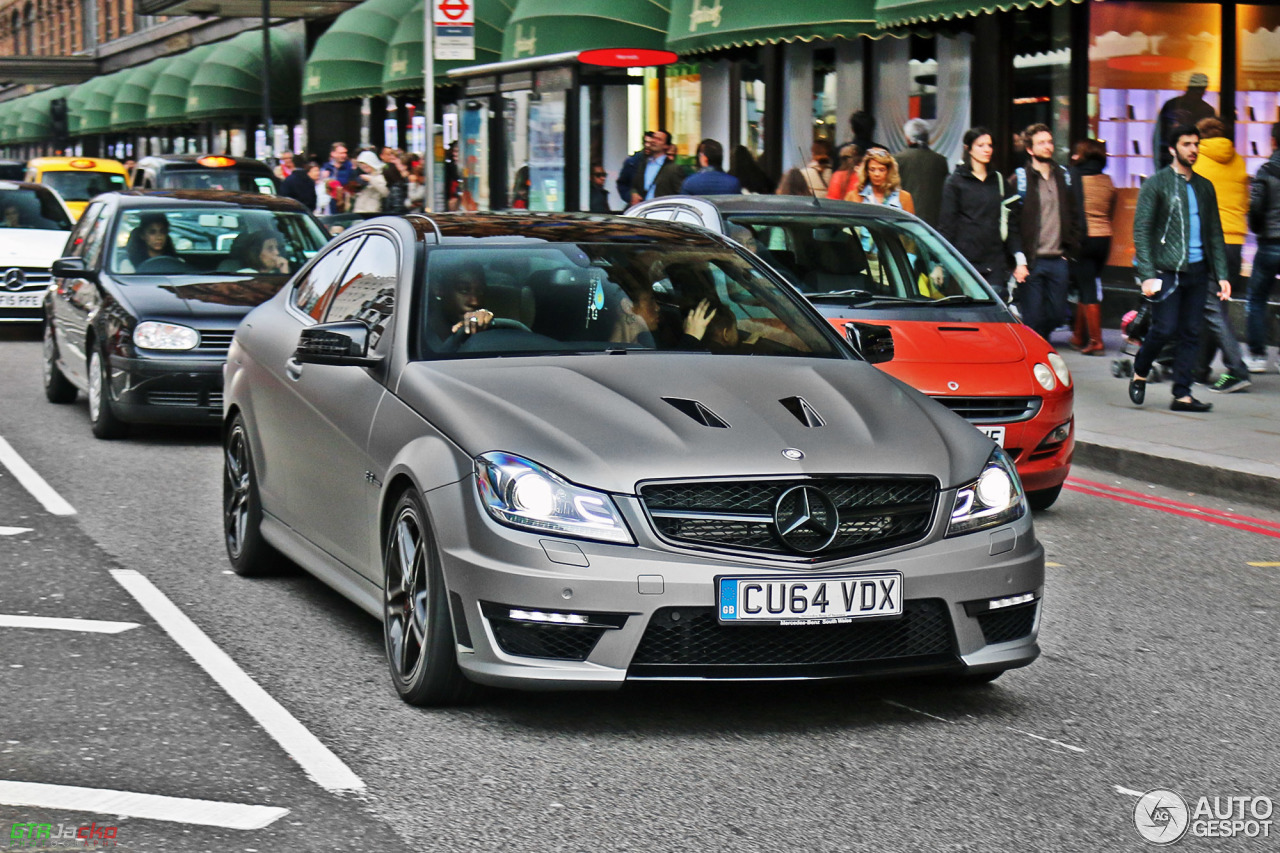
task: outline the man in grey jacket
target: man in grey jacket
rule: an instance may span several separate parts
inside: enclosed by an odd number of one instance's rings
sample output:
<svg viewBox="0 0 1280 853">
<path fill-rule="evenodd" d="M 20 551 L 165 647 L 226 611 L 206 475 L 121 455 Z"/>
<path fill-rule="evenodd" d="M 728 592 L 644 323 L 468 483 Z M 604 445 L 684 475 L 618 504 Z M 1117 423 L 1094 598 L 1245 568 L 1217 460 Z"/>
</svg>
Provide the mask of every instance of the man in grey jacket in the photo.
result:
<svg viewBox="0 0 1280 853">
<path fill-rule="evenodd" d="M 946 158 L 928 148 L 930 128 L 927 122 L 916 117 L 907 121 L 903 128 L 909 147 L 893 155 L 898 162 L 900 180 L 902 188 L 911 194 L 916 215 L 932 226 L 937 227 L 942 197 L 942 188 L 950 172 Z"/>
<path fill-rule="evenodd" d="M 1230 299 L 1226 251 L 1213 183 L 1193 172 L 1200 140 L 1198 131 L 1192 126 L 1179 126 L 1170 131 L 1168 145 L 1173 162 L 1142 183 L 1134 223 L 1135 266 L 1144 296 L 1155 301 L 1151 327 L 1134 361 L 1134 375 L 1128 387 L 1130 400 L 1138 406 L 1144 402 L 1147 376 L 1154 361 L 1169 340 L 1176 341 L 1171 410 L 1189 412 L 1208 412 L 1213 406 L 1193 398 L 1190 389 L 1211 274 L 1218 282 L 1219 299 Z"/>
<path fill-rule="evenodd" d="M 1249 353 L 1244 359 L 1251 374 L 1265 372 L 1267 365 L 1267 320 L 1268 304 L 1273 284 L 1280 273 L 1280 122 L 1272 127 L 1272 153 L 1268 162 L 1262 165 L 1250 188 L 1249 227 L 1255 233 L 1258 243 L 1247 291 L 1247 333 Z"/>
</svg>

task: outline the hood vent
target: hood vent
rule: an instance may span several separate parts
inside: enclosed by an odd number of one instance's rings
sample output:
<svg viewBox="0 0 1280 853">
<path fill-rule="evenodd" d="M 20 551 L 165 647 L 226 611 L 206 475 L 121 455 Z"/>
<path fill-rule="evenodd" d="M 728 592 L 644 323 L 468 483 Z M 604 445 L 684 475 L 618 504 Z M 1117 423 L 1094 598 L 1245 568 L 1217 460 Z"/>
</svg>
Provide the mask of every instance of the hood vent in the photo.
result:
<svg viewBox="0 0 1280 853">
<path fill-rule="evenodd" d="M 704 426 L 715 428 L 729 428 L 730 425 L 699 401 L 680 398 L 662 397 L 664 401 Z"/>
<path fill-rule="evenodd" d="M 813 428 L 825 426 L 825 421 L 807 401 L 797 395 L 778 401 L 806 427 Z"/>
<path fill-rule="evenodd" d="M 982 330 L 978 327 L 950 326 L 937 326 L 937 332 L 979 332 Z"/>
</svg>

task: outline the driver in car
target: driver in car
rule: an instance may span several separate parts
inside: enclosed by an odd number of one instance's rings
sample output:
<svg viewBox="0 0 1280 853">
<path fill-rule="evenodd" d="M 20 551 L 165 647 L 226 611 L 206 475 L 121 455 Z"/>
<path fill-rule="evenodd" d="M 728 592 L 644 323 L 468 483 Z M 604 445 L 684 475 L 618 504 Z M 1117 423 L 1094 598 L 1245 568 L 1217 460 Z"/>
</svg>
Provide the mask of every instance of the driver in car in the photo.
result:
<svg viewBox="0 0 1280 853">
<path fill-rule="evenodd" d="M 118 273 L 136 273 L 150 259 L 164 256 L 177 258 L 177 252 L 169 233 L 169 225 L 166 215 L 157 213 L 142 214 L 138 224 L 130 234 L 125 249 L 126 257 L 119 262 Z"/>
<path fill-rule="evenodd" d="M 469 262 L 461 265 L 450 273 L 439 289 L 438 301 L 439 315 L 448 329 L 446 337 L 460 332 L 465 336 L 491 329 L 495 313 L 481 307 L 486 295 L 485 273 L 482 265 L 476 262 Z"/>
</svg>

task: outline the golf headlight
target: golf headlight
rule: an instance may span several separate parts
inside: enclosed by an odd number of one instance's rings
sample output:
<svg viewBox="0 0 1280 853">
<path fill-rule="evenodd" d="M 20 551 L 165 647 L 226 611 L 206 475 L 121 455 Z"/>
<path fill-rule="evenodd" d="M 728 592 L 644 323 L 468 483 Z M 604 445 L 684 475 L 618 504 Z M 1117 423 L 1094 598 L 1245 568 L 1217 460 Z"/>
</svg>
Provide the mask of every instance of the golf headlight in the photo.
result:
<svg viewBox="0 0 1280 853">
<path fill-rule="evenodd" d="M 1050 366 L 1063 386 L 1069 386 L 1071 383 L 1071 377 L 1070 372 L 1064 359 L 1057 352 L 1052 352 L 1047 355 L 1047 360 Z"/>
<path fill-rule="evenodd" d="M 619 543 L 633 544 L 634 540 L 609 495 L 572 484 L 548 469 L 527 459 L 501 452 L 490 452 L 475 458 L 477 486 L 481 500 L 489 514 L 500 523 L 532 531 Z"/>
<path fill-rule="evenodd" d="M 1043 388 L 1047 391 L 1051 390 L 1056 386 L 1057 382 L 1053 371 L 1048 365 L 1041 363 L 1036 363 L 1033 368 L 1033 373 L 1036 379 Z"/>
<path fill-rule="evenodd" d="M 194 329 L 181 325 L 150 321 L 146 321 L 138 324 L 133 333 L 133 339 L 136 346 L 147 349 L 177 351 L 191 350 L 199 345 L 199 333 Z"/>
<path fill-rule="evenodd" d="M 946 536 L 954 536 L 1005 524 L 1020 518 L 1026 511 L 1023 490 L 1013 462 L 1004 449 L 996 448 L 977 480 L 958 489 Z"/>
</svg>

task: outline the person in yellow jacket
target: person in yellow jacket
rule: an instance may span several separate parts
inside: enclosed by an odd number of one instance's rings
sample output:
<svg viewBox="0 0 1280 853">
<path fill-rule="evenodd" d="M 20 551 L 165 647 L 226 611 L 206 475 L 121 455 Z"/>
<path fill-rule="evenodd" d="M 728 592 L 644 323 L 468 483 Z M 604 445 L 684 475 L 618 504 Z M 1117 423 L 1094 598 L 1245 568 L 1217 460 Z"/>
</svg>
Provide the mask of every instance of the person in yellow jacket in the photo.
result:
<svg viewBox="0 0 1280 853">
<path fill-rule="evenodd" d="M 1241 257 L 1247 229 L 1246 216 L 1249 206 L 1249 178 L 1244 158 L 1236 151 L 1231 139 L 1226 136 L 1225 125 L 1216 117 L 1200 119 L 1196 127 L 1201 134 L 1199 154 L 1192 170 L 1210 181 L 1216 193 L 1227 257 L 1228 277 L 1234 289 L 1238 283 L 1241 267 Z M 1247 368 L 1241 356 L 1241 349 L 1230 322 L 1228 311 L 1228 302 L 1218 299 L 1216 293 L 1209 293 L 1205 308 L 1205 331 L 1201 339 L 1201 350 L 1194 377 L 1207 383 L 1210 365 L 1216 350 L 1221 349 L 1225 371 L 1212 386 L 1213 391 L 1228 392 L 1243 390 L 1250 385 Z"/>
</svg>

